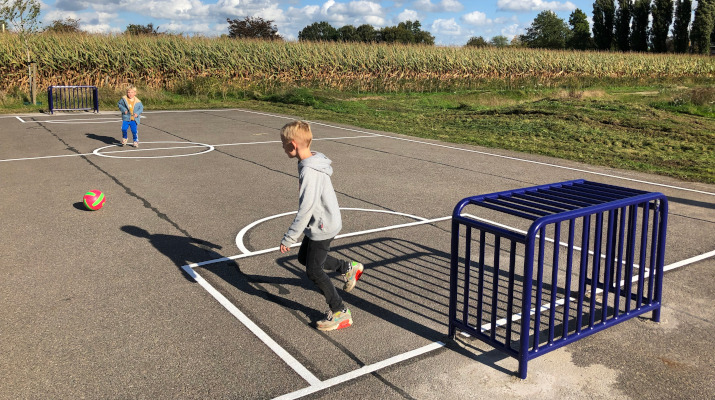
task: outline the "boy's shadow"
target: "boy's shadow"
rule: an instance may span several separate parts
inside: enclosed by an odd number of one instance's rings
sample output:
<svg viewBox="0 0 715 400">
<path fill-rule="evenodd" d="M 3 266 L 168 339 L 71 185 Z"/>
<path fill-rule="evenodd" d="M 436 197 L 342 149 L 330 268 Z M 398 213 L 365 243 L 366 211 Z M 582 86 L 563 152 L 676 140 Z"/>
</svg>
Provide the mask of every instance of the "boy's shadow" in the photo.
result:
<svg viewBox="0 0 715 400">
<path fill-rule="evenodd" d="M 87 138 L 91 139 L 96 140 L 109 145 L 116 144 L 121 144 L 121 141 L 115 137 L 109 136 L 98 135 L 93 133 L 86 133 Z"/>
<path fill-rule="evenodd" d="M 315 290 L 308 279 L 275 277 L 276 276 L 250 275 L 242 272 L 238 263 L 233 260 L 229 260 L 208 265 L 203 267 L 244 293 L 265 299 L 286 308 L 300 312 L 312 319 L 323 315 L 318 311 L 280 295 L 291 293 L 284 286 L 289 285 L 299 286 L 308 290 Z M 194 281 L 182 267 L 193 263 L 218 259 L 226 257 L 213 250 L 221 250 L 221 246 L 204 240 L 183 236 L 160 234 L 151 234 L 146 230 L 136 226 L 129 225 L 121 227 L 121 230 L 136 237 L 147 239 L 156 249 L 167 257 L 176 265 L 187 280 Z M 265 285 L 273 286 L 278 289 L 278 295 L 272 293 L 266 289 Z"/>
</svg>

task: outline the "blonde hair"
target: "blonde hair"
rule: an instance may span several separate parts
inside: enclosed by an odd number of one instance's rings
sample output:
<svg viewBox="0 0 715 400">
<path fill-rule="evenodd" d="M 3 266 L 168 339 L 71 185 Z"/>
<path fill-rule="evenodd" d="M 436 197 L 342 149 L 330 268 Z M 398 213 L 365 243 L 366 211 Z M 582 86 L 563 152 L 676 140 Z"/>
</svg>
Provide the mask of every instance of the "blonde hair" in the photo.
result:
<svg viewBox="0 0 715 400">
<path fill-rule="evenodd" d="M 280 133 L 282 141 L 290 141 L 295 140 L 300 142 L 304 144 L 309 148 L 312 141 L 313 135 L 310 126 L 307 122 L 301 121 L 296 121 L 289 123 L 282 127 Z"/>
<path fill-rule="evenodd" d="M 137 88 L 133 85 L 129 85 L 126 90 L 128 91 L 132 90 L 131 91 L 137 92 Z"/>
</svg>

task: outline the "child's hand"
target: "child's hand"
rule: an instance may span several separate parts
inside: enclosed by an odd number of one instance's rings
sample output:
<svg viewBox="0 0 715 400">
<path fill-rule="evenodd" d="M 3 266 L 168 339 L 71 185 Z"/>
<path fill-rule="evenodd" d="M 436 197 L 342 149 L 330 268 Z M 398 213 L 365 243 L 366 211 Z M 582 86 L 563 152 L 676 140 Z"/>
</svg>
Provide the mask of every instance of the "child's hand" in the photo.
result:
<svg viewBox="0 0 715 400">
<path fill-rule="evenodd" d="M 289 251 L 290 249 L 290 248 L 282 244 L 281 243 L 280 248 L 281 253 L 285 253 Z"/>
</svg>

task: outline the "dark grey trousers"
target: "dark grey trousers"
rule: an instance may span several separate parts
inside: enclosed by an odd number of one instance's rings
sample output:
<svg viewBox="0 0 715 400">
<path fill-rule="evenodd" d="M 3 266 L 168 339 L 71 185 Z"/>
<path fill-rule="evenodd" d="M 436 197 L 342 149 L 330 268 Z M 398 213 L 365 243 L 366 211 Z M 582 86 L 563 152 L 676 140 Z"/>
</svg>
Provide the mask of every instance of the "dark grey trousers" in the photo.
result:
<svg viewBox="0 0 715 400">
<path fill-rule="evenodd" d="M 307 275 L 311 281 L 315 284 L 325 297 L 331 311 L 336 312 L 341 311 L 345 308 L 343 302 L 326 271 L 331 272 L 337 272 L 343 274 L 349 270 L 349 262 L 346 260 L 339 260 L 329 255 L 330 245 L 333 238 L 321 241 L 314 241 L 306 236 L 304 236 L 298 255 L 298 261 L 305 266 Z"/>
</svg>

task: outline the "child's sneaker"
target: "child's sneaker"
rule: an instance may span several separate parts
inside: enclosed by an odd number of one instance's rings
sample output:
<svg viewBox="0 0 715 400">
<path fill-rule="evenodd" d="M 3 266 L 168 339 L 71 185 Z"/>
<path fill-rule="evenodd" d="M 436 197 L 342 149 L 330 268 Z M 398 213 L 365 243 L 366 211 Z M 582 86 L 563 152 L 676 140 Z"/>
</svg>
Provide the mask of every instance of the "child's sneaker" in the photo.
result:
<svg viewBox="0 0 715 400">
<path fill-rule="evenodd" d="M 134 141 L 133 143 L 133 147 L 137 148 L 139 147 L 139 143 L 138 141 Z"/>
<path fill-rule="evenodd" d="M 363 272 L 364 266 L 360 263 L 353 261 L 350 264 L 350 269 L 343 275 L 343 279 L 345 282 L 343 288 L 346 292 L 350 292 L 355 286 L 358 280 L 361 276 Z"/>
<path fill-rule="evenodd" d="M 127 139 L 125 138 L 121 140 L 121 142 L 120 146 L 122 146 L 126 145 L 127 141 Z"/>
<path fill-rule="evenodd" d="M 328 331 L 345 328 L 351 326 L 353 321 L 352 320 L 350 309 L 344 308 L 343 311 L 333 313 L 330 309 L 326 313 L 326 318 L 317 322 L 317 329 L 321 331 Z"/>
</svg>

